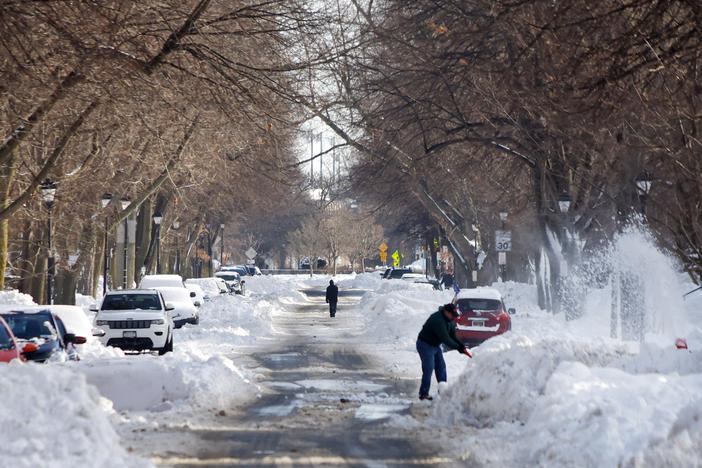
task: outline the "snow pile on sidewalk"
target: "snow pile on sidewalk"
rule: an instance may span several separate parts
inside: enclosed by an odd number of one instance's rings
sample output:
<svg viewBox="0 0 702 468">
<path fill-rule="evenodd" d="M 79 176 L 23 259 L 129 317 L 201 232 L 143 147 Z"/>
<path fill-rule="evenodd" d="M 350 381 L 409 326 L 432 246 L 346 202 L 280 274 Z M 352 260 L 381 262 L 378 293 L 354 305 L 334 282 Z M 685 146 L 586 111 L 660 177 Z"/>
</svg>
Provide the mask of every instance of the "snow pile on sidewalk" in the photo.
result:
<svg viewBox="0 0 702 468">
<path fill-rule="evenodd" d="M 415 283 L 398 280 L 383 280 L 378 276 L 371 273 L 359 276 L 351 282 L 352 287 L 369 290 L 363 297 L 356 309 L 371 335 L 366 337 L 377 342 L 392 344 L 396 348 L 414 350 L 417 334 L 429 315 L 437 310 L 438 306 L 452 300 L 453 291 L 435 291 L 430 284 Z M 346 287 L 346 282 L 341 284 Z"/>
<path fill-rule="evenodd" d="M 226 408 L 251 398 L 258 392 L 258 388 L 245 371 L 238 367 L 230 357 L 238 352 L 241 347 L 256 344 L 271 332 L 271 314 L 275 308 L 273 303 L 261 299 L 256 292 L 251 292 L 246 296 L 220 296 L 202 306 L 200 312 L 200 324 L 196 326 L 187 325 L 174 332 L 174 352 L 164 356 L 142 355 L 117 357 L 113 359 L 105 359 L 105 354 L 89 354 L 79 366 L 89 382 L 96 386 L 104 396 L 112 400 L 117 410 L 142 411 L 165 411 L 174 408 L 200 408 L 217 409 Z M 136 387 L 141 389 L 137 392 L 129 390 Z"/>
<path fill-rule="evenodd" d="M 47 466 L 97 466 L 111 468 L 150 466 L 148 463 L 128 454 L 120 445 L 119 438 L 110 424 L 109 415 L 111 411 L 110 403 L 99 395 L 95 388 L 87 384 L 82 376 L 63 366 L 42 366 L 27 364 L 0 364 L 0 393 L 4 402 L 0 417 L 0 459 L 4 466 L 17 468 Z"/>
<path fill-rule="evenodd" d="M 9 304 L 30 305 L 34 305 L 35 303 L 30 295 L 22 293 L 15 289 L 5 290 L 0 291 L 0 304 Z"/>
</svg>

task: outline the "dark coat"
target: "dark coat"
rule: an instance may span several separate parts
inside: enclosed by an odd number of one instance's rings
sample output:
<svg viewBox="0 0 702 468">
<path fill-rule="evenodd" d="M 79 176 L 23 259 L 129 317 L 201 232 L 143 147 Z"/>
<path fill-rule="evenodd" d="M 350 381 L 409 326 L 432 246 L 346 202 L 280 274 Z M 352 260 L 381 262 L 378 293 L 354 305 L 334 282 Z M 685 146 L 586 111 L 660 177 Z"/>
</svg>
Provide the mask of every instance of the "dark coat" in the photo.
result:
<svg viewBox="0 0 702 468">
<path fill-rule="evenodd" d="M 327 287 L 326 292 L 326 301 L 331 303 L 335 303 L 338 302 L 338 287 L 335 285 L 331 285 Z"/>
<path fill-rule="evenodd" d="M 432 346 L 439 346 L 442 342 L 447 348 L 454 349 L 461 349 L 463 346 L 458 339 L 456 335 L 456 329 L 453 321 L 446 319 L 442 310 L 432 314 L 425 323 L 418 337 L 419 339 Z"/>
</svg>

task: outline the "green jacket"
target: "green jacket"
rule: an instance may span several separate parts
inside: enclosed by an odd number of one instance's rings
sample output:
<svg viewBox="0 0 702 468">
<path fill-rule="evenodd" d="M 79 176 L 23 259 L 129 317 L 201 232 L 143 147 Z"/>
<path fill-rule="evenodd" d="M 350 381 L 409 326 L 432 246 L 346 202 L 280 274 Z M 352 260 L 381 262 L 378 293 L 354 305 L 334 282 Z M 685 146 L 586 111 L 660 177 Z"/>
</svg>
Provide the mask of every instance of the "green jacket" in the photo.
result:
<svg viewBox="0 0 702 468">
<path fill-rule="evenodd" d="M 419 334 L 418 338 L 423 341 L 433 346 L 438 346 L 442 343 L 447 347 L 451 349 L 459 349 L 463 347 L 456 335 L 456 329 L 454 323 L 450 320 L 446 319 L 442 311 L 437 311 L 428 318 Z"/>
</svg>

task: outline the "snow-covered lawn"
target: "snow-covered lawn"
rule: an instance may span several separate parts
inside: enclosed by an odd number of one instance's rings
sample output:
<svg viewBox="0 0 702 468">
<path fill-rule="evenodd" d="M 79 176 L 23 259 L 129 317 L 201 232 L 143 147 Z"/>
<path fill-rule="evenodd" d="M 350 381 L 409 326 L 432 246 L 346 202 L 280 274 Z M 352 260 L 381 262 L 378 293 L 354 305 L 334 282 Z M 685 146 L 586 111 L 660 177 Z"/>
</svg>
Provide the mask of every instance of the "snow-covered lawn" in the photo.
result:
<svg viewBox="0 0 702 468">
<path fill-rule="evenodd" d="M 453 352 L 445 354 L 449 370 L 449 388 L 433 404 L 417 403 L 410 416 L 396 418 L 384 424 L 436 428 L 446 432 L 453 455 L 497 466 L 700 466 L 702 462 L 702 334 L 700 318 L 702 294 L 689 298 L 676 329 L 683 329 L 691 350 L 676 350 L 673 335 L 657 334 L 645 346 L 609 339 L 609 311 L 602 291 L 593 291 L 583 318 L 569 322 L 538 309 L 534 286 L 515 283 L 497 283 L 508 307 L 516 307 L 512 330 L 473 349 L 474 360 Z M 247 296 L 222 296 L 202 306 L 200 326 L 187 326 L 176 333 L 173 353 L 166 356 L 128 355 L 93 343 L 83 349 L 83 361 L 42 366 L 16 364 L 0 365 L 0 391 L 3 396 L 3 409 L 0 413 L 0 457 L 7 466 L 41 466 L 42 456 L 61 466 L 86 462 L 93 466 L 139 466 L 133 455 L 120 446 L 119 429 L 192 420 L 247 403 L 261 392 L 254 369 L 246 365 L 246 355 L 253 349 L 263 349 L 280 339 L 275 318 L 306 299 L 299 289 L 325 287 L 330 277 L 321 275 L 311 278 L 304 276 L 274 276 L 247 278 Z M 340 309 L 339 318 L 354 321 L 362 332 L 355 338 L 360 349 L 375 356 L 388 373 L 407 379 L 418 379 L 421 371 L 414 347 L 417 334 L 428 315 L 453 297 L 451 292 L 433 291 L 429 285 L 382 280 L 377 273 L 336 277 L 341 287 L 368 291 L 355 309 Z M 2 302 L 26 302 L 26 298 L 12 292 L 0 295 Z"/>
</svg>

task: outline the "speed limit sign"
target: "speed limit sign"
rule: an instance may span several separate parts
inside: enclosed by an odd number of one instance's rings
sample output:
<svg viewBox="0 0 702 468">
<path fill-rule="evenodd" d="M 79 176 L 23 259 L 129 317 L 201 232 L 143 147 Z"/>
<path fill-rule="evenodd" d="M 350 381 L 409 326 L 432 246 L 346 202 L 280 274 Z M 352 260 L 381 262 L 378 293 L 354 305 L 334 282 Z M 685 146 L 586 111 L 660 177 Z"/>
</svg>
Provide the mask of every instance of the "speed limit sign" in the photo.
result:
<svg viewBox="0 0 702 468">
<path fill-rule="evenodd" d="M 495 231 L 495 244 L 497 252 L 507 252 L 511 251 L 511 231 Z"/>
</svg>

